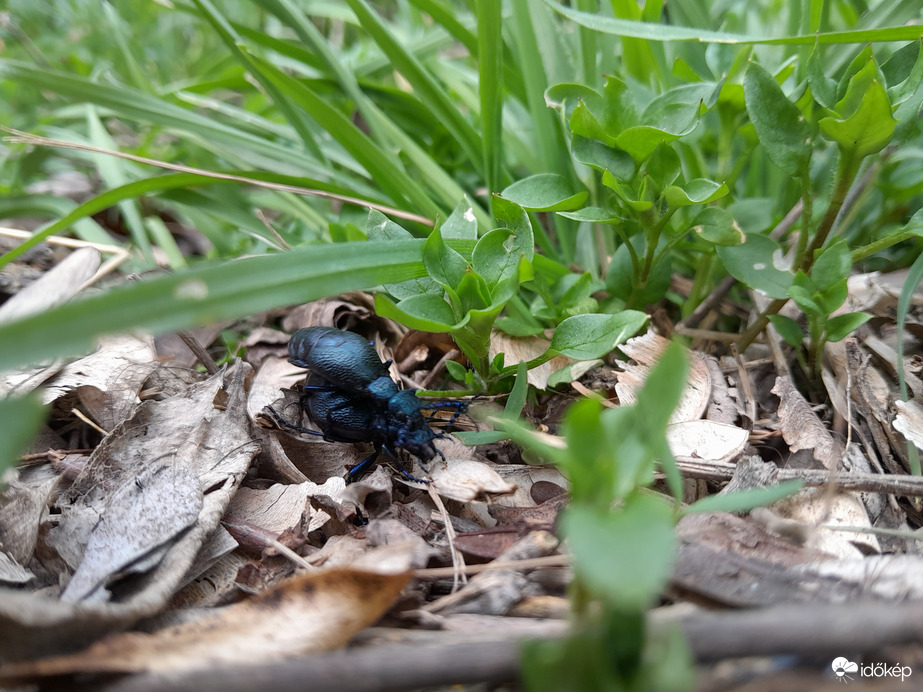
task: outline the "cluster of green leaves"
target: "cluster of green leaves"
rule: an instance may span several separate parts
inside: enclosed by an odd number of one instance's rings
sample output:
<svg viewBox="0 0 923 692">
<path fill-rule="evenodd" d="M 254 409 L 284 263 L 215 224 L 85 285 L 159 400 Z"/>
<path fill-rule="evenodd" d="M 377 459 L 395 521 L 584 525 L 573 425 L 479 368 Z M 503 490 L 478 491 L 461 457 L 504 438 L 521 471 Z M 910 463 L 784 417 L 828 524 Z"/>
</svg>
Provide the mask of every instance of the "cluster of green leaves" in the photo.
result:
<svg viewBox="0 0 923 692">
<path fill-rule="evenodd" d="M 472 392 L 481 391 L 502 376 L 512 374 L 515 366 L 505 367 L 502 352 L 491 361 L 488 357 L 490 334 L 499 314 L 525 282 L 543 287 L 548 286 L 548 275 L 553 273 L 560 284 L 566 276 L 578 277 L 552 261 L 535 254 L 531 220 L 522 207 L 501 197 L 495 197 L 492 211 L 500 226 L 479 237 L 470 203 L 461 203 L 449 218 L 429 235 L 423 246 L 423 263 L 428 276 L 385 285 L 375 298 L 377 313 L 424 331 L 450 334 L 475 368 L 472 373 L 454 363 L 451 367 L 458 378 L 464 381 Z M 648 320 L 640 311 L 624 310 L 614 314 L 579 312 L 554 323 L 556 327 L 548 350 L 526 366 L 533 367 L 562 354 L 580 361 L 600 358 L 638 331 Z M 412 239 L 410 232 L 375 211 L 369 216 L 367 232 L 370 241 L 399 241 Z M 580 282 L 571 282 L 571 295 Z M 585 307 L 597 306 L 594 300 Z"/>
<path fill-rule="evenodd" d="M 707 498 L 681 510 L 682 482 L 665 437 L 666 427 L 686 383 L 686 360 L 682 348 L 675 343 L 666 350 L 638 394 L 636 404 L 603 410 L 598 402 L 587 398 L 569 408 L 562 428 L 566 447 L 552 445 L 522 424 L 504 417 L 498 423 L 514 440 L 541 459 L 556 464 L 571 482 L 571 500 L 559 524 L 574 557 L 575 577 L 571 595 L 578 627 L 573 638 L 528 646 L 526 676 L 532 690 L 586 689 L 578 681 L 596 680 L 596 689 L 689 689 L 688 662 L 682 638 L 669 633 L 649 634 L 643 614 L 662 592 L 672 573 L 676 538 L 673 525 L 684 513 L 744 510 L 788 496 L 802 487 L 801 481 Z M 652 492 L 656 469 L 663 471 L 673 499 Z"/>
<path fill-rule="evenodd" d="M 852 259 L 845 240 L 839 240 L 823 250 L 811 267 L 810 276 L 800 269 L 795 274 L 788 288 L 788 294 L 805 315 L 808 323 L 808 334 L 811 351 L 810 358 L 817 368 L 820 362 L 818 355 L 827 341 L 833 342 L 840 341 L 872 317 L 866 312 L 845 313 L 831 316 L 845 302 L 848 293 L 847 282 L 852 265 Z M 800 325 L 793 319 L 776 313 L 768 317 L 787 343 L 794 347 L 800 357 L 804 334 Z M 808 370 L 808 363 L 803 366 Z"/>
<path fill-rule="evenodd" d="M 818 356 L 825 341 L 840 340 L 868 319 L 860 314 L 831 315 L 846 299 L 846 281 L 855 259 L 860 259 L 922 233 L 918 215 L 905 225 L 872 239 L 848 233 L 837 220 L 864 160 L 918 132 L 919 112 L 923 102 L 923 54 L 917 41 L 896 52 L 879 68 L 869 46 L 853 59 L 837 82 L 823 75 L 815 53 L 808 59 L 804 78 L 790 101 L 775 78 L 757 64 L 750 64 L 743 82 L 746 108 L 758 139 L 774 164 L 802 187 L 802 224 L 786 268 L 765 262 L 782 253 L 783 247 L 770 237 L 754 236 L 738 247 L 722 248 L 718 252 L 731 274 L 776 300 L 742 338 L 745 346 L 770 318 L 789 342 L 800 347 L 801 337 L 795 338 L 795 326 L 786 318 L 775 315 L 789 297 L 802 309 L 808 322 L 809 352 L 813 368 L 819 368 Z M 827 206 L 815 226 L 813 216 L 814 199 L 818 198 L 818 176 L 812 174 L 812 158 L 824 145 L 823 139 L 833 143 L 836 169 Z"/>
</svg>

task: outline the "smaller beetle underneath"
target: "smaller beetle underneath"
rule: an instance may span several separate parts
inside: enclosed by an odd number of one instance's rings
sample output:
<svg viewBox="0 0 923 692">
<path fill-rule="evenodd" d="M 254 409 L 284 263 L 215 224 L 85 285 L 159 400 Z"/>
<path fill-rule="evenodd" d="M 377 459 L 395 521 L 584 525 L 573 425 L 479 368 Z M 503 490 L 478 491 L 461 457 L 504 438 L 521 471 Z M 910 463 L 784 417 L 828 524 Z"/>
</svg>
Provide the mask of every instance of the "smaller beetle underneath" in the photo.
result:
<svg viewBox="0 0 923 692">
<path fill-rule="evenodd" d="M 295 331 L 288 344 L 290 362 L 309 371 L 303 387 L 302 407 L 322 433 L 290 424 L 270 408 L 271 413 L 282 426 L 299 432 L 321 436 L 326 440 L 338 442 L 368 442 L 374 446 L 374 453 L 348 471 L 347 482 L 355 481 L 372 466 L 383 450 L 397 459 L 397 451 L 403 449 L 423 463 L 430 461 L 436 456 L 445 457 L 434 445 L 434 440 L 444 435 L 430 428 L 439 409 L 454 409 L 454 416 L 445 423 L 446 430 L 467 408 L 467 402 L 455 401 L 427 403 L 418 398 L 415 390 L 400 390 L 389 375 L 390 361 L 382 362 L 372 345 L 358 334 L 329 327 L 311 327 Z M 429 482 L 415 477 L 399 466 L 400 472 L 412 481 Z M 423 415 L 424 410 L 433 411 L 428 417 Z"/>
</svg>

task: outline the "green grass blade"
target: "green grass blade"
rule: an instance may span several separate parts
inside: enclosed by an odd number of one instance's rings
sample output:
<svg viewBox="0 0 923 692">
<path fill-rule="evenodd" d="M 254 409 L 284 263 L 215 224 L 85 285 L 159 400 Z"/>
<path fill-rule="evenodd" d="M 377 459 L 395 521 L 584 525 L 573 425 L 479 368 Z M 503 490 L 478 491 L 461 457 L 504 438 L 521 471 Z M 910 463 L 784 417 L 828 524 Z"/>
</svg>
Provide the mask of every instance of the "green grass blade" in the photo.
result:
<svg viewBox="0 0 923 692">
<path fill-rule="evenodd" d="M 125 223 L 129 230 L 133 241 L 148 266 L 156 266 L 149 237 L 141 215 L 140 207 L 135 200 L 126 199 L 119 202 L 118 206 Z M 123 186 L 128 180 L 123 168 L 125 162 L 117 158 L 98 154 L 90 154 L 106 187 L 111 188 Z M 116 145 L 100 120 L 97 111 L 92 105 L 87 105 L 87 125 L 91 144 L 100 148 L 117 149 Z"/>
<path fill-rule="evenodd" d="M 659 42 L 668 41 L 691 41 L 737 45 L 748 44 L 781 45 L 800 45 L 858 43 L 919 40 L 923 35 L 923 30 L 919 25 L 895 26 L 867 29 L 827 32 L 814 35 L 799 35 L 769 38 L 669 25 L 623 20 L 575 10 L 559 4 L 553 0 L 543 0 L 557 12 L 578 24 L 604 33 Z"/>
<path fill-rule="evenodd" d="M 501 4 L 493 0 L 477 0 L 479 62 L 478 60 L 481 131 L 485 180 L 489 192 L 500 192 L 503 186 L 501 175 L 503 156 L 502 121 L 503 110 L 502 89 L 502 65 Z"/>
<path fill-rule="evenodd" d="M 286 26 L 292 30 L 320 59 L 320 69 L 329 71 L 356 106 L 368 124 L 373 140 L 385 151 L 399 151 L 418 169 L 427 189 L 431 190 L 443 209 L 453 208 L 465 193 L 448 172 L 437 163 L 417 142 L 394 123 L 362 89 L 353 73 L 345 68 L 336 53 L 306 14 L 290 0 L 257 0 L 261 7 L 273 14 Z M 475 212 L 483 226 L 487 227 L 490 221 L 480 206 L 475 206 Z M 391 161 L 394 166 L 400 165 L 392 154 Z"/>
<path fill-rule="evenodd" d="M 536 13 L 531 11 L 530 0 L 513 0 L 513 30 L 515 58 L 523 77 L 526 94 L 526 103 L 534 130 L 534 147 L 539 154 L 540 172 L 554 172 L 572 179 L 574 174 L 564 139 L 555 112 L 547 107 L 543 95 L 549 84 L 544 68 L 538 40 L 539 32 L 532 26 L 537 22 L 546 22 L 555 18 L 547 11 Z"/>
<path fill-rule="evenodd" d="M 312 129 L 304 113 L 288 97 L 246 52 L 238 47 L 243 41 L 226 19 L 209 0 L 193 0 L 203 16 L 212 26 L 233 54 L 267 92 L 292 127 L 297 131 L 302 142 L 310 153 L 316 158 L 323 161 L 324 157 L 316 140 L 317 135 Z"/>
<path fill-rule="evenodd" d="M 241 180 L 229 180 L 191 173 L 177 173 L 139 180 L 101 194 L 91 199 L 69 212 L 64 217 L 37 230 L 31 238 L 0 257 L 1 268 L 50 236 L 64 231 L 78 221 L 103 210 L 123 200 L 161 191 L 208 185 L 241 185 Z M 277 184 L 342 194 L 350 192 L 322 182 L 308 179 L 256 171 L 232 171 L 221 173 Z M 370 202 L 370 206 L 376 207 L 381 206 Z M 106 242 L 113 242 L 107 237 Z"/>
<path fill-rule="evenodd" d="M 401 73 L 412 85 L 424 106 L 430 108 L 452 133 L 470 160 L 478 165 L 482 160 L 482 145 L 478 134 L 451 100 L 446 92 L 418 60 L 395 37 L 365 0 L 346 0 L 355 13 L 363 27 L 389 59 L 395 69 Z"/>
<path fill-rule="evenodd" d="M 126 286 L 53 309 L 41 314 L 0 326 L 0 370 L 50 358 L 76 354 L 92 348 L 93 340 L 101 335 L 139 328 L 158 332 L 244 316 L 274 307 L 305 302 L 347 291 L 370 289 L 378 285 L 422 277 L 426 274 L 422 261 L 423 240 L 350 243 L 310 247 L 286 253 L 246 258 Z"/>
<path fill-rule="evenodd" d="M 99 107 L 111 110 L 114 115 L 195 136 L 212 145 L 219 145 L 252 167 L 294 175 L 302 174 L 324 180 L 337 180 L 329 168 L 291 145 L 266 139 L 198 114 L 161 99 L 123 85 L 113 86 L 97 83 L 70 73 L 54 71 L 12 60 L 0 59 L 0 79 L 6 78 L 35 89 L 48 90 L 72 101 L 92 103 Z"/>
<path fill-rule="evenodd" d="M 370 139 L 344 115 L 306 85 L 288 76 L 261 59 L 251 55 L 251 58 L 271 81 L 296 104 L 307 112 L 362 165 L 379 186 L 397 202 L 404 200 L 427 216 L 437 216 L 441 210 L 428 196 L 419 184 L 402 171 L 391 156 Z"/>
<path fill-rule="evenodd" d="M 21 454 L 27 449 L 32 438 L 39 430 L 45 418 L 45 410 L 38 395 L 33 394 L 17 399 L 12 397 L 0 399 L 0 494 L 4 491 L 5 487 L 2 481 L 6 468 L 13 465 Z"/>
</svg>

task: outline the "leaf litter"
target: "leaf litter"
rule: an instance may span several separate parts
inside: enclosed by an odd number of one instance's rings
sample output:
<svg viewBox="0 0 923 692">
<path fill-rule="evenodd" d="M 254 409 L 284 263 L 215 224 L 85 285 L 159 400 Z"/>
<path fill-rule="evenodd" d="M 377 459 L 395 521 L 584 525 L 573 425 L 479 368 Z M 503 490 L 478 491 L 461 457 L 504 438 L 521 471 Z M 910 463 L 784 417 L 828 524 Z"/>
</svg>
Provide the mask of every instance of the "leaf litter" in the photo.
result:
<svg viewBox="0 0 923 692">
<path fill-rule="evenodd" d="M 431 486 L 407 482 L 396 473 L 396 460 L 384 459 L 366 477 L 347 487 L 343 472 L 367 456 L 368 448 L 280 431 L 264 407 L 271 404 L 295 425 L 306 425 L 295 386 L 305 375 L 286 361 L 287 334 L 314 323 L 359 330 L 395 361 L 394 374 L 412 388 L 453 355 L 450 343 L 377 320 L 367 296 L 356 294 L 262 317 L 246 338 L 247 362 L 235 359 L 207 377 L 179 359 L 170 361 L 143 335 L 103 340 L 95 352 L 71 362 L 0 375 L 3 393 L 40 389 L 52 419 L 7 482 L 0 503 L 0 680 L 7 684 L 80 673 L 178 674 L 223 665 L 260 665 L 351 645 L 357 651 L 425 638 L 433 647 L 561 635 L 571 571 L 567 550 L 556 538 L 556 520 L 567 502 L 567 480 L 553 467 L 529 464 L 506 442 L 471 449 L 449 438 L 437 442 L 447 457 L 425 467 Z M 826 387 L 831 405 L 814 406 L 759 344 L 737 358 L 690 350 L 691 374 L 667 437 L 685 481 L 685 501 L 802 478 L 807 488 L 788 499 L 743 515 L 713 511 L 682 518 L 674 574 L 659 612 L 684 603 L 686 631 L 699 632 L 708 622 L 700 607 L 770 608 L 798 602 L 808 609 L 846 600 L 923 598 L 923 544 L 912 529 L 923 523 L 923 481 L 910 475 L 905 438 L 920 444 L 920 405 L 897 394 L 895 334 L 890 322 L 895 293 L 888 277 L 851 278 L 852 301 L 880 317 L 843 344 L 827 344 Z M 629 403 L 668 341 L 652 332 L 624 344 L 622 360 L 570 366 L 572 373 L 586 373 L 574 387 L 616 405 Z M 527 405 L 523 415 L 559 447 L 557 428 L 568 398 L 548 390 Z M 689 642 L 695 654 L 712 659 L 722 652 L 706 637 Z M 506 352 L 534 353 L 540 346 L 506 338 Z M 910 357 L 904 363 L 911 391 L 917 394 L 919 369 Z M 550 370 L 534 383 L 548 387 Z"/>
</svg>

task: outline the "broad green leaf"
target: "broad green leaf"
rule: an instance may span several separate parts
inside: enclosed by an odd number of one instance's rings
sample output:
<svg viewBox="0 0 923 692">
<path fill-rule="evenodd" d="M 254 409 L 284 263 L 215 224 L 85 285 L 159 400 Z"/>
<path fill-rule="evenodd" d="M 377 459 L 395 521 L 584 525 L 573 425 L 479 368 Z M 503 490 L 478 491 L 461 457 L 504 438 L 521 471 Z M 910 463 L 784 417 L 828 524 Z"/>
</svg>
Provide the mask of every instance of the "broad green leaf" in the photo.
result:
<svg viewBox="0 0 923 692">
<path fill-rule="evenodd" d="M 518 317 L 510 316 L 498 318 L 495 327 L 505 333 L 515 337 L 524 337 L 537 335 L 543 333 L 544 327 L 541 323 L 537 322 L 527 321 Z"/>
<path fill-rule="evenodd" d="M 811 279 L 817 291 L 822 291 L 848 278 L 852 267 L 852 261 L 850 252 L 847 242 L 841 239 L 825 248 L 821 254 L 817 257 L 811 267 L 810 274 Z"/>
<path fill-rule="evenodd" d="M 848 296 L 848 290 L 847 279 L 844 278 L 822 291 L 817 291 L 813 296 L 823 311 L 823 314 L 830 315 L 842 306 Z"/>
<path fill-rule="evenodd" d="M 531 176 L 512 184 L 501 193 L 504 198 L 519 205 L 524 209 L 531 211 L 566 211 L 579 208 L 587 198 L 588 193 L 584 191 L 575 193 L 570 182 L 562 176 L 550 173 L 544 173 Z"/>
<path fill-rule="evenodd" d="M 482 236 L 472 254 L 472 267 L 487 283 L 492 293 L 497 292 L 499 287 L 511 281 L 528 280 L 531 273 L 530 265 L 535 252 L 535 244 L 531 223 L 527 214 L 518 204 L 495 195 L 493 205 L 495 217 L 502 227 Z"/>
<path fill-rule="evenodd" d="M 514 244 L 515 236 L 510 229 L 500 228 L 489 232 L 481 237 L 472 254 L 472 267 L 474 271 L 484 278 L 491 290 L 515 272 L 519 262 L 519 255 Z"/>
<path fill-rule="evenodd" d="M 676 180 L 682 171 L 682 165 L 680 159 L 673 146 L 663 143 L 657 147 L 643 166 L 643 173 L 652 180 L 656 190 L 664 190 Z"/>
<path fill-rule="evenodd" d="M 444 242 L 439 229 L 434 229 L 425 242 L 423 252 L 423 260 L 429 276 L 446 288 L 454 288 L 461 282 L 468 268 L 468 264 L 463 257 Z"/>
<path fill-rule="evenodd" d="M 562 433 L 567 443 L 567 461 L 562 470 L 567 474 L 574 506 L 594 507 L 605 511 L 616 496 L 614 490 L 618 473 L 617 455 L 621 451 L 618 446 L 608 444 L 602 424 L 600 403 L 594 399 L 582 399 L 568 408 L 562 426 Z"/>
<path fill-rule="evenodd" d="M 483 278 L 473 272 L 469 271 L 464 274 L 462 280 L 458 283 L 457 293 L 462 312 L 466 313 L 470 310 L 483 310 L 489 308 L 493 301 L 489 290 Z"/>
<path fill-rule="evenodd" d="M 743 233 L 747 235 L 761 233 L 771 228 L 776 220 L 778 202 L 774 199 L 763 197 L 737 200 L 728 205 L 726 209 L 732 216 Z"/>
<path fill-rule="evenodd" d="M 751 488 L 730 493 L 712 495 L 699 500 L 683 510 L 683 514 L 689 514 L 709 512 L 739 512 L 748 511 L 756 507 L 769 505 L 794 494 L 801 490 L 804 485 L 804 480 L 797 479 L 782 482 L 775 486 Z"/>
<path fill-rule="evenodd" d="M 596 592 L 618 607 L 637 610 L 649 607 L 665 587 L 672 570 L 676 540 L 674 533 L 672 510 L 667 504 L 652 496 L 634 495 L 618 510 L 608 514 L 580 505 L 570 507 L 562 519 L 562 530 L 574 555 L 577 573 Z"/>
<path fill-rule="evenodd" d="M 609 170 L 616 178 L 629 179 L 634 175 L 635 164 L 630 155 L 623 151 L 614 148 L 594 139 L 590 139 L 575 134 L 571 140 L 571 148 L 573 156 L 579 162 L 592 167 L 600 171 Z"/>
<path fill-rule="evenodd" d="M 827 64 L 819 47 L 815 46 L 810 55 L 807 65 L 807 77 L 812 96 L 824 108 L 831 110 L 835 107 L 837 86 L 835 81 L 826 76 L 824 70 Z"/>
<path fill-rule="evenodd" d="M 636 275 L 627 243 L 622 243 L 613 255 L 606 272 L 606 285 L 612 295 L 626 301 L 631 298 L 637 306 L 655 303 L 664 296 L 669 287 L 672 274 L 672 263 L 671 256 L 667 255 L 653 265 L 647 277 L 646 284 L 642 287 L 636 285 L 640 278 Z M 639 254 L 642 254 L 645 247 L 645 239 L 640 236 L 634 236 L 629 241 Z"/>
<path fill-rule="evenodd" d="M 719 257 L 730 274 L 746 285 L 774 299 L 781 299 L 789 297 L 787 292 L 792 280 L 792 273 L 776 268 L 776 262 L 782 260 L 782 250 L 778 243 L 766 235 L 756 234 L 747 234 L 743 244 L 734 246 L 718 246 L 716 250 Z"/>
<path fill-rule="evenodd" d="M 586 314 L 573 316 L 562 321 L 555 330 L 550 348 L 557 353 L 578 360 L 588 360 L 600 358 L 612 351 L 615 347 L 637 333 L 647 322 L 647 315 L 642 312 L 631 310 L 625 310 L 615 315 L 605 314 Z"/>
<path fill-rule="evenodd" d="M 699 204 L 705 204 L 721 198 L 727 195 L 729 191 L 725 184 L 705 179 L 699 178 L 690 181 L 681 186 L 671 186 L 663 193 L 669 205 L 676 207 L 689 206 Z"/>
<path fill-rule="evenodd" d="M 794 320 L 788 317 L 778 314 L 767 317 L 777 330 L 782 338 L 793 348 L 799 348 L 805 335 L 801 326 Z"/>
<path fill-rule="evenodd" d="M 449 239 L 454 238 L 468 240 L 477 240 L 477 219 L 471 202 L 466 198 L 459 203 L 448 218 L 441 224 L 440 229 L 443 239 Z"/>
<path fill-rule="evenodd" d="M 429 294 L 412 296 L 403 300 L 396 304 L 385 295 L 378 293 L 375 297 L 375 310 L 382 317 L 393 319 L 412 329 L 428 332 L 445 333 L 456 327 L 454 314 L 451 308 L 442 296 Z"/>
<path fill-rule="evenodd" d="M 596 223 L 617 223 L 623 221 L 621 217 L 608 210 L 598 207 L 586 207 L 572 212 L 558 212 L 558 214 L 570 219 L 583 222 Z"/>
<path fill-rule="evenodd" d="M 374 242 L 396 240 L 413 240 L 412 234 L 377 210 L 369 210 L 366 233 L 368 240 Z M 443 290 L 441 286 L 428 276 L 424 276 L 397 283 L 389 283 L 384 285 L 385 290 L 397 300 L 402 300 L 418 294 L 432 294 L 442 296 Z"/>
<path fill-rule="evenodd" d="M 627 204 L 633 209 L 638 212 L 643 212 L 653 208 L 653 202 L 647 199 L 643 199 L 641 194 L 617 179 L 607 170 L 603 172 L 602 183 L 611 189 Z"/>
<path fill-rule="evenodd" d="M 892 102 L 896 103 L 904 99 L 916 90 L 915 86 L 907 83 L 913 81 L 918 84 L 923 75 L 920 71 L 923 66 L 923 53 L 920 41 L 909 43 L 896 51 L 880 66 L 881 72 L 885 79 Z"/>
<path fill-rule="evenodd" d="M 590 296 L 594 293 L 606 287 L 601 281 L 596 281 L 588 271 L 580 275 L 570 273 L 556 288 L 556 294 L 565 289 L 557 301 L 558 315 L 567 316 L 597 311 L 597 301 Z"/>
<path fill-rule="evenodd" d="M 661 143 L 670 143 L 694 131 L 698 118 L 697 113 L 689 109 L 676 109 L 682 111 L 682 114 L 688 116 L 685 121 L 681 121 L 676 124 L 675 130 L 671 131 L 661 128 L 645 125 L 628 128 L 620 133 L 615 139 L 615 144 L 629 154 L 637 162 L 644 162 Z"/>
<path fill-rule="evenodd" d="M 747 70 L 744 82 L 744 89 L 748 114 L 761 143 L 774 164 L 791 176 L 797 176 L 804 170 L 811 155 L 810 138 L 810 130 L 800 111 L 785 95 L 773 77 L 766 70 L 756 63 L 751 63 Z"/>
<path fill-rule="evenodd" d="M 816 300 L 817 294 L 816 289 L 810 279 L 803 271 L 799 270 L 794 276 L 791 284 L 788 289 L 788 295 L 805 314 L 814 317 L 825 317 L 828 313 Z"/>
<path fill-rule="evenodd" d="M 843 314 L 830 318 L 825 325 L 826 336 L 828 341 L 833 342 L 837 342 L 841 340 L 857 329 L 871 318 L 871 314 L 863 312 L 856 312 Z"/>
<path fill-rule="evenodd" d="M 852 82 L 843 100 L 836 105 L 837 116 L 832 116 L 821 119 L 818 123 L 821 133 L 854 156 L 861 157 L 876 153 L 885 147 L 890 142 L 897 123 L 892 114 L 892 108 L 885 89 L 877 79 L 873 79 L 863 89 L 853 88 Z M 854 80 L 860 81 L 868 74 L 864 71 L 854 76 Z M 873 63 L 869 63 L 870 68 L 874 68 Z"/>
<path fill-rule="evenodd" d="M 693 221 L 693 230 L 704 240 L 714 245 L 730 246 L 742 244 L 745 240 L 745 236 L 735 221 L 734 217 L 725 209 L 718 207 L 706 207 L 699 212 Z"/>
</svg>

